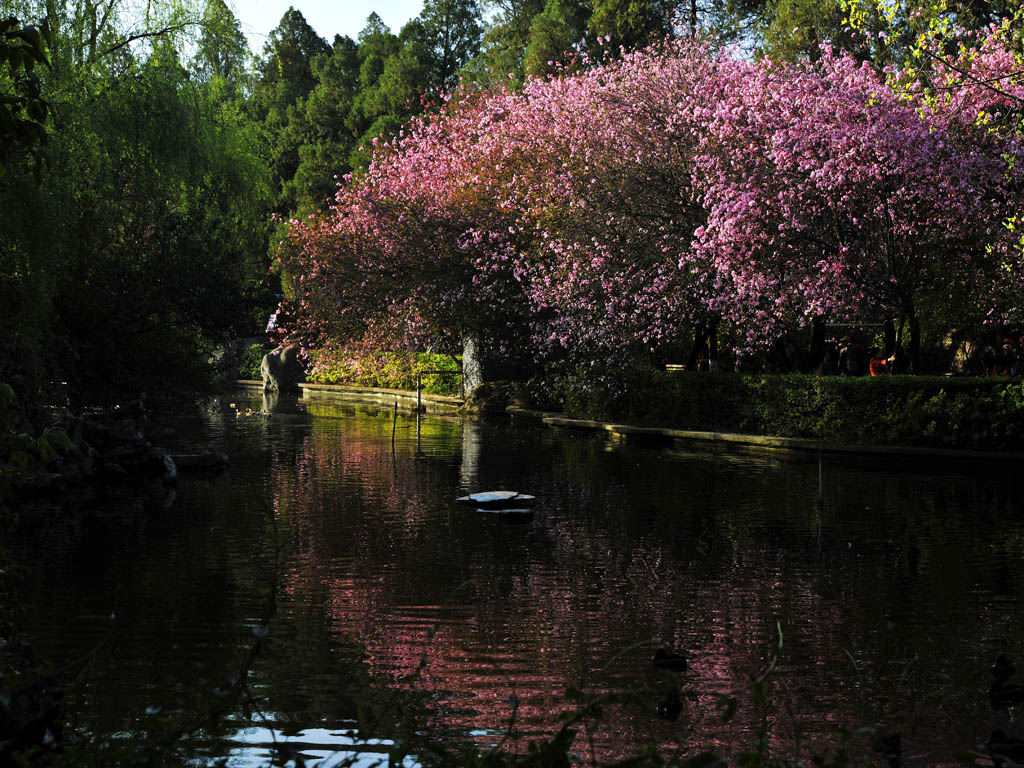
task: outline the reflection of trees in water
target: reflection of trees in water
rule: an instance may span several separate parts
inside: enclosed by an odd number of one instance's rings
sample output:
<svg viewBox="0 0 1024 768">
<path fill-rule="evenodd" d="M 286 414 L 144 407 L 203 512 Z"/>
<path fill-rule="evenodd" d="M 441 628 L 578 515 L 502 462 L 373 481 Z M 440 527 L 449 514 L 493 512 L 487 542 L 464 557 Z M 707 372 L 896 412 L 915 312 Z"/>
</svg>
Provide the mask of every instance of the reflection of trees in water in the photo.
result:
<svg viewBox="0 0 1024 768">
<path fill-rule="evenodd" d="M 463 424 L 462 437 L 462 448 L 460 470 L 460 478 L 462 486 L 469 492 L 474 492 L 487 489 L 478 488 L 479 467 L 483 442 L 482 430 L 479 424 L 473 421 L 467 421 Z"/>
<path fill-rule="evenodd" d="M 461 729 L 498 728 L 508 716 L 510 692 L 520 700 L 519 723 L 528 734 L 554 730 L 565 684 L 580 682 L 601 691 L 651 686 L 645 706 L 616 708 L 599 746 L 605 756 L 629 754 L 639 744 L 734 747 L 751 743 L 761 720 L 743 697 L 738 719 L 726 726 L 716 717 L 711 692 L 735 689 L 769 659 L 777 620 L 785 632 L 785 650 L 773 686 L 769 720 L 774 738 L 788 744 L 796 727 L 810 745 L 835 738 L 835 728 L 886 722 L 928 733 L 949 729 L 950 715 L 910 723 L 911 707 L 941 685 L 948 690 L 951 675 L 926 658 L 985 657 L 990 639 L 977 613 L 1006 626 L 1006 616 L 979 602 L 979 589 L 999 594 L 1018 583 L 1020 551 L 1013 550 L 1014 573 L 976 567 L 1010 512 L 1006 493 L 984 478 L 947 488 L 931 476 L 899 476 L 828 467 L 823 520 L 817 519 L 817 466 L 766 460 L 696 458 L 667 451 L 608 450 L 601 441 L 501 434 L 481 428 L 470 442 L 488 447 L 478 455 L 477 482 L 499 487 L 512 471 L 520 472 L 518 486 L 542 498 L 533 524 L 512 527 L 450 504 L 463 480 L 457 459 L 467 443 L 457 432 L 426 460 L 414 460 L 407 441 L 391 455 L 389 419 L 366 424 L 312 425 L 297 447 L 295 467 L 279 466 L 272 475 L 281 517 L 293 523 L 299 554 L 287 583 L 297 602 L 322 601 L 324 623 L 333 637 L 353 637 L 365 644 L 372 671 L 396 677 L 422 668 L 417 685 L 435 693 L 438 722 Z M 688 702 L 680 725 L 669 726 L 652 715 L 664 685 L 651 678 L 650 647 L 632 651 L 602 672 L 608 658 L 639 640 L 660 640 L 696 657 L 683 689 L 700 695 Z M 948 614 L 961 623 L 946 632 L 913 631 Z M 903 673 L 915 653 L 920 657 L 909 676 Z"/>
</svg>

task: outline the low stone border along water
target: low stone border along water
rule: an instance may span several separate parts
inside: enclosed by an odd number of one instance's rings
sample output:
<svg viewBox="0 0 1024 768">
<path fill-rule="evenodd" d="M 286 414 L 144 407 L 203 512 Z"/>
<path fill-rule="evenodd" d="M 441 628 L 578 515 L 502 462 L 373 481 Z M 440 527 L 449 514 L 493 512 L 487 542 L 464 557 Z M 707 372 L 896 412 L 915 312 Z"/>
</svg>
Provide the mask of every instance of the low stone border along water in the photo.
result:
<svg viewBox="0 0 1024 768">
<path fill-rule="evenodd" d="M 1024 463 L 1024 452 L 993 452 L 913 447 L 842 445 L 811 439 L 688 430 L 657 427 L 641 427 L 618 423 L 568 418 L 563 413 L 532 410 L 509 405 L 506 410 L 511 420 L 531 422 L 557 428 L 603 432 L 615 440 L 672 445 L 678 442 L 694 442 L 713 443 L 740 449 L 773 450 L 840 455 L 886 456 L 925 459 L 992 461 Z M 341 385 L 301 383 L 302 396 L 336 398 L 348 401 L 392 405 L 397 401 L 402 406 L 416 408 L 417 396 L 414 391 Z M 422 410 L 433 413 L 456 413 L 464 402 L 461 398 L 422 393 Z M 241 386 L 262 388 L 262 382 L 244 380 L 236 382 Z"/>
<path fill-rule="evenodd" d="M 392 406 L 398 401 L 400 407 L 407 409 L 415 409 L 417 405 L 417 395 L 415 391 L 336 384 L 299 383 L 300 392 L 303 397 L 319 397 L 344 400 L 350 402 L 368 403 Z M 419 401 L 424 412 L 435 413 L 456 413 L 465 401 L 458 397 L 421 393 Z M 236 385 L 249 389 L 263 389 L 262 380 L 237 380 Z"/>
</svg>

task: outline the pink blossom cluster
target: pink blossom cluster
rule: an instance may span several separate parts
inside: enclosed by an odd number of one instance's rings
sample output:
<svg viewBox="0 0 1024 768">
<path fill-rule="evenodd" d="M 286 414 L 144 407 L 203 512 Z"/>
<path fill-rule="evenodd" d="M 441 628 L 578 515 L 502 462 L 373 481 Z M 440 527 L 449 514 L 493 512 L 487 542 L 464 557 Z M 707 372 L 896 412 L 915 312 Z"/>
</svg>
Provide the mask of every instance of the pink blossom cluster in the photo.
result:
<svg viewBox="0 0 1024 768">
<path fill-rule="evenodd" d="M 1020 211 L 1024 166 L 1018 132 L 993 130 L 977 113 L 996 114 L 1004 123 L 1024 85 L 1013 58 L 995 31 L 936 69 L 951 98 L 927 98 L 900 73 L 883 73 L 828 49 L 814 64 L 784 65 L 744 58 L 695 39 L 673 40 L 585 71 L 529 81 L 519 92 L 455 93 L 440 112 L 415 121 L 391 142 L 380 142 L 366 175 L 345 179 L 332 206 L 309 219 L 292 221 L 279 258 L 294 287 L 288 304 L 289 333 L 313 347 L 367 339 L 376 346 L 451 344 L 472 333 L 501 351 L 529 343 L 537 357 L 594 364 L 624 354 L 657 351 L 678 342 L 696 323 L 728 323 L 737 347 L 756 348 L 815 318 L 837 321 L 863 316 L 913 316 L 922 299 L 940 297 L 953 285 L 970 286 L 976 299 L 1004 313 L 1020 294 L 1020 237 L 1004 224 Z M 1000 82 L 998 94 L 978 82 Z"/>
</svg>

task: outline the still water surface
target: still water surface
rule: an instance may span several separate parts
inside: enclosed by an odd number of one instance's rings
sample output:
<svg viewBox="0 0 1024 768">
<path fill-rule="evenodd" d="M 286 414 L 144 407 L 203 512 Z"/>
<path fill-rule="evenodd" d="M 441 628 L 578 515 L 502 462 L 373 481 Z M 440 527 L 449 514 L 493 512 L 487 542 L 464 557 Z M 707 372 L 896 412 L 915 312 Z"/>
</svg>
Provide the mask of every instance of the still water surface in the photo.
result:
<svg viewBox="0 0 1024 768">
<path fill-rule="evenodd" d="M 580 755 L 623 759 L 652 744 L 668 757 L 712 749 L 731 756 L 755 743 L 762 731 L 778 754 L 805 758 L 836 745 L 839 730 L 869 726 L 902 732 L 906 766 L 957 765 L 956 752 L 974 752 L 984 765 L 982 745 L 994 728 L 1023 732 L 1017 712 L 991 709 L 988 667 L 999 652 L 1024 662 L 1024 522 L 1020 466 L 895 461 L 825 461 L 820 502 L 818 462 L 782 454 L 747 455 L 691 447 L 661 448 L 614 444 L 602 436 L 436 416 L 423 417 L 418 441 L 413 417 L 400 416 L 393 446 L 390 410 L 320 401 L 279 401 L 270 415 L 235 416 L 226 399 L 155 443 L 209 441 L 232 457 L 230 469 L 216 476 L 185 476 L 174 494 L 156 484 L 135 485 L 91 502 L 74 521 L 53 512 L 36 519 L 17 552 L 33 567 L 26 588 L 34 608 L 26 623 L 38 651 L 65 670 L 71 723 L 83 732 L 134 736 L 195 708 L 197 697 L 228 684 L 260 620 L 268 587 L 277 592 L 277 611 L 251 674 L 255 720 L 237 718 L 188 746 L 199 761 L 228 756 L 230 766 L 264 765 L 275 747 L 327 767 L 356 752 L 365 766 L 386 758 L 395 722 L 416 722 L 440 738 L 485 746 L 499 742 L 515 709 L 516 750 L 556 730 L 567 687 L 635 695 L 606 709 L 606 723 L 577 744 Z M 515 524 L 452 503 L 467 491 L 518 489 L 539 497 L 533 519 Z M 677 723 L 657 719 L 654 706 L 673 684 L 649 662 L 659 644 L 690 654 L 692 668 L 680 676 L 684 708 Z M 716 706 L 718 694 L 741 689 L 772 660 L 781 627 L 783 645 L 764 709 L 741 691 L 736 718 L 725 723 Z M 240 393 L 238 410 L 262 406 Z"/>
</svg>

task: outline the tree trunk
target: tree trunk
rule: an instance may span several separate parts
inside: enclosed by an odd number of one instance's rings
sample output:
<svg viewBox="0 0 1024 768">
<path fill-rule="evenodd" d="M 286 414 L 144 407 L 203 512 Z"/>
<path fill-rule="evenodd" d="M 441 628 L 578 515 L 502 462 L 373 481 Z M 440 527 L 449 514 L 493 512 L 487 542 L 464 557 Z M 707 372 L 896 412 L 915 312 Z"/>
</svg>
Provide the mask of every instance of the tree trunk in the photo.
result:
<svg viewBox="0 0 1024 768">
<path fill-rule="evenodd" d="M 718 372 L 719 366 L 717 332 L 717 321 L 711 322 L 708 334 L 708 358 L 709 362 L 708 367 L 709 372 Z"/>
<path fill-rule="evenodd" d="M 894 373 L 901 374 L 905 373 L 907 369 L 907 365 L 906 352 L 904 346 L 904 330 L 906 319 L 906 315 L 901 312 L 895 329 L 895 347 L 894 352 L 895 358 Z"/>
<path fill-rule="evenodd" d="M 788 354 L 787 346 L 783 337 L 778 337 L 773 343 L 771 348 L 776 358 L 779 368 L 782 373 L 790 373 L 794 370 Z"/>
<path fill-rule="evenodd" d="M 888 318 L 885 322 L 883 331 L 884 343 L 884 355 L 886 358 L 890 357 L 895 353 L 896 345 L 896 329 L 892 318 Z"/>
<path fill-rule="evenodd" d="M 479 345 L 479 338 L 475 335 L 466 335 L 463 341 L 463 358 L 462 363 L 464 392 L 468 394 L 483 382 L 483 367 Z"/>
<path fill-rule="evenodd" d="M 686 366 L 686 371 L 692 371 L 697 369 L 697 365 L 701 352 L 706 348 L 709 332 L 709 326 L 702 324 L 697 326 L 695 333 L 694 343 L 687 361 Z"/>
<path fill-rule="evenodd" d="M 919 321 L 915 313 L 911 316 L 910 325 L 910 336 L 909 351 L 910 371 L 915 375 L 921 374 L 920 345 L 920 328 Z"/>
<path fill-rule="evenodd" d="M 825 354 L 825 327 L 821 317 L 816 317 L 812 320 L 811 331 L 811 341 L 807 357 L 809 366 L 812 370 L 820 368 L 824 360 Z"/>
</svg>

